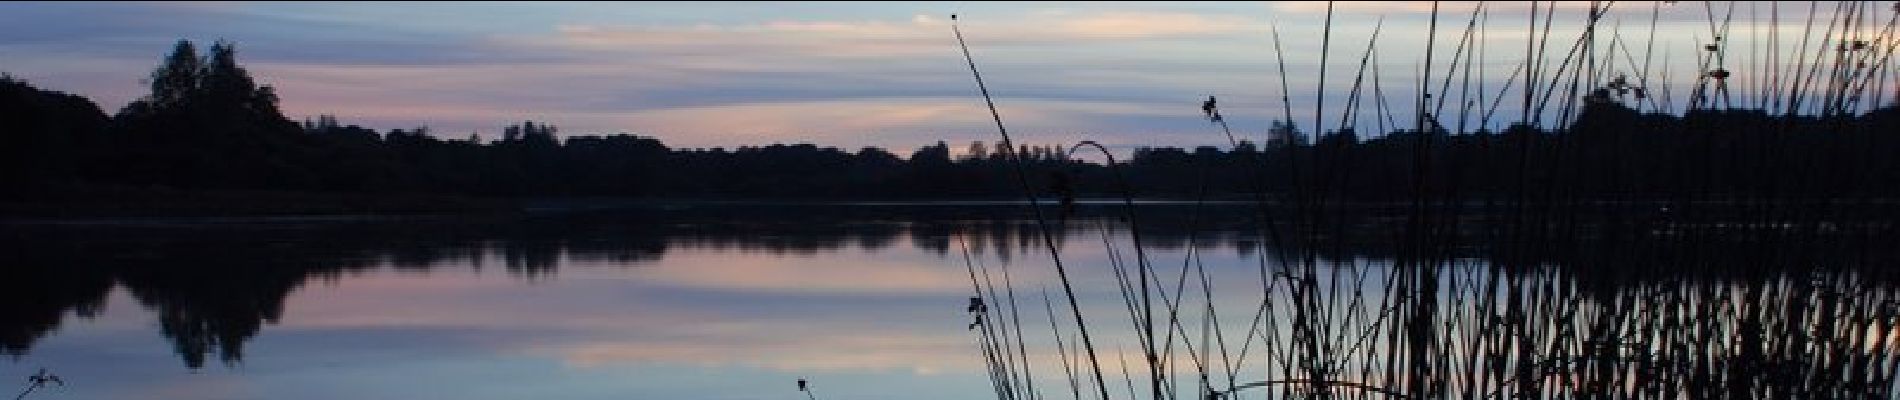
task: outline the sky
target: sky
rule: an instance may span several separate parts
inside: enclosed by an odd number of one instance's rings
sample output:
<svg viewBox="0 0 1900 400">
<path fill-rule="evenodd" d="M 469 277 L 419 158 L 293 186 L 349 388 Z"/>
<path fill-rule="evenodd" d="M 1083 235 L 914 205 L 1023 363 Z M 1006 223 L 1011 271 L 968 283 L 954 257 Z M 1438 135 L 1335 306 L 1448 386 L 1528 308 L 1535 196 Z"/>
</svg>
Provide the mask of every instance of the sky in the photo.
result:
<svg viewBox="0 0 1900 400">
<path fill-rule="evenodd" d="M 992 3 L 988 2 L 764 3 L 512 3 L 218 2 L 128 3 L 0 2 L 0 70 L 40 87 L 88 96 L 110 113 L 145 93 L 142 81 L 176 40 L 236 42 L 240 60 L 260 82 L 276 87 L 286 114 L 297 119 L 332 113 L 344 122 L 380 129 L 426 127 L 439 136 L 495 138 L 506 124 L 527 120 L 554 123 L 566 135 L 628 133 L 657 137 L 673 147 L 729 147 L 775 143 L 810 143 L 847 148 L 866 146 L 908 149 L 942 140 L 959 149 L 971 140 L 995 141 L 997 133 L 952 33 L 949 14 L 961 14 L 961 29 L 1007 126 L 1019 143 L 1052 144 L 1094 140 L 1114 147 L 1222 145 L 1227 139 L 1199 113 L 1202 99 L 1215 95 L 1238 135 L 1256 137 L 1288 110 L 1307 132 L 1316 118 L 1330 130 L 1349 123 L 1368 133 L 1379 123 L 1376 112 L 1342 115 L 1354 83 L 1386 96 L 1393 124 L 1411 124 L 1425 47 L 1436 48 L 1433 68 L 1445 71 L 1476 2 L 1441 2 L 1434 35 L 1430 2 L 1343 2 L 1336 4 L 1332 37 L 1324 36 L 1325 2 L 1234 2 Z M 1708 15 L 1727 15 L 1730 4 L 1617 2 L 1604 19 L 1628 49 L 1618 71 L 1634 76 L 1646 49 L 1654 59 L 1652 75 L 1671 68 L 1685 94 L 1700 44 L 1710 36 Z M 1523 58 L 1529 5 L 1517 1 L 1490 4 L 1472 79 L 1498 91 Z M 1588 3 L 1558 3 L 1551 43 L 1557 53 L 1580 34 Z M 1759 39 L 1768 29 L 1768 4 L 1735 4 L 1733 37 Z M 1797 37 L 1808 3 L 1781 4 L 1783 37 Z M 1290 104 L 1283 105 L 1273 36 L 1277 28 L 1285 56 Z M 1365 81 L 1354 81 L 1376 27 L 1380 33 Z M 1660 9 L 1654 48 L 1645 48 L 1651 11 Z M 1326 86 L 1318 86 L 1322 48 L 1330 38 Z M 1874 7 L 1871 16 L 1882 22 L 1893 11 Z"/>
</svg>

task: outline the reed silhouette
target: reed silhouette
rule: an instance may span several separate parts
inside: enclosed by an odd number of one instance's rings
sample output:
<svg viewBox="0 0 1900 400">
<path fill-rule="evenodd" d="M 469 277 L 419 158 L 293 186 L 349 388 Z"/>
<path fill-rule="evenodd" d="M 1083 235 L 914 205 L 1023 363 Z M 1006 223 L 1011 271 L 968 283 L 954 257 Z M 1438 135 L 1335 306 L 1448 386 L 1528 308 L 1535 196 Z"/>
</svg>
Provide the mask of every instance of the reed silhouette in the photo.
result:
<svg viewBox="0 0 1900 400">
<path fill-rule="evenodd" d="M 1441 3 L 1432 2 L 1415 97 L 1410 128 L 1400 128 L 1378 76 L 1379 27 L 1368 41 L 1336 128 L 1328 131 L 1327 66 L 1332 49 L 1334 8 L 1329 1 L 1320 38 L 1318 86 L 1301 99 L 1291 95 L 1277 28 L 1273 29 L 1285 114 L 1268 133 L 1269 143 L 1285 143 L 1260 153 L 1235 137 L 1214 96 L 1200 103 L 1200 114 L 1230 139 L 1241 174 L 1223 175 L 1226 192 L 1247 195 L 1257 210 L 1241 222 L 1274 244 L 1261 254 L 1254 302 L 1233 303 L 1215 289 L 1234 277 L 1213 277 L 1191 246 L 1178 270 L 1151 269 L 1135 211 L 1111 222 L 1130 232 L 1126 241 L 1103 239 L 1118 295 L 1151 390 L 1140 394 L 1121 354 L 1128 398 L 1891 398 L 1900 358 L 1891 261 L 1874 249 L 1896 237 L 1894 203 L 1879 188 L 1898 181 L 1874 154 L 1900 150 L 1886 135 L 1895 108 L 1884 96 L 1896 43 L 1879 44 L 1897 25 L 1872 2 L 1838 2 L 1830 15 L 1811 3 L 1799 45 L 1776 44 L 1781 25 L 1767 30 L 1768 46 L 1734 38 L 1763 36 L 1752 20 L 1756 5 L 1701 3 L 1713 42 L 1696 44 L 1697 63 L 1687 95 L 1675 94 L 1666 69 L 1651 77 L 1656 21 L 1666 3 L 1649 6 L 1650 34 L 1639 63 L 1620 32 L 1605 24 L 1618 2 L 1590 2 L 1573 39 L 1554 34 L 1557 3 L 1531 2 L 1523 52 L 1501 90 L 1487 90 L 1481 67 L 1492 10 L 1487 2 L 1472 5 L 1447 59 L 1439 58 Z M 1090 318 L 1072 302 L 1072 326 L 1049 321 L 1058 361 L 1075 398 L 1112 398 L 1095 358 L 1077 359 L 1062 338 L 1119 328 Z M 1000 399 L 1036 399 L 1028 359 L 986 356 Z M 1130 189 L 1109 159 L 1110 174 L 1077 178 L 1076 186 L 1115 185 L 1130 200 L 1142 193 L 1191 193 L 1198 179 Z M 1312 98 L 1314 145 L 1276 139 L 1293 128 L 1291 103 Z M 1518 120 L 1497 134 L 1488 130 L 1506 98 L 1520 99 Z M 1371 140 L 1361 140 L 1354 122 L 1363 110 L 1381 125 Z M 1190 211 L 1187 242 L 1218 229 L 1192 225 L 1213 219 Z M 1023 343 L 1025 335 L 983 331 L 980 343 Z M 1743 45 L 1758 65 L 1741 65 L 1729 53 Z M 1730 30 L 1741 6 L 1752 16 L 1748 28 Z M 1182 163 L 1200 175 L 1225 164 Z M 972 279 L 979 297 L 996 284 Z M 1363 248 L 1381 248 L 1377 260 L 1360 256 Z M 1023 188 L 1030 208 L 1043 195 Z M 1844 149 L 1823 157 L 1807 148 Z M 1778 3 L 1769 9 L 1770 21 L 1781 21 Z M 1132 167 L 1157 156 L 1138 153 Z M 957 31 L 961 53 L 973 51 Z M 1135 260 L 1113 256 L 1131 247 Z"/>
<path fill-rule="evenodd" d="M 49 383 L 63 387 L 65 383 L 59 376 L 51 374 L 45 369 L 41 368 L 36 374 L 28 377 L 28 384 L 27 388 L 17 395 L 15 400 L 20 400 L 25 398 L 39 388 L 46 387 Z"/>
<path fill-rule="evenodd" d="M 557 206 L 563 216 L 500 214 L 470 221 L 282 231 L 241 227 L 187 242 L 145 236 L 113 237 L 82 226 L 7 224 L 0 308 L 0 347 L 21 355 L 70 313 L 93 316 L 111 288 L 122 287 L 159 316 L 160 328 L 188 367 L 242 360 L 244 343 L 280 317 L 286 295 L 303 282 L 366 268 L 433 268 L 445 259 L 497 256 L 523 280 L 555 274 L 562 259 L 651 260 L 679 247 L 728 247 L 794 253 L 890 244 L 903 238 L 946 257 L 962 256 L 972 288 L 968 326 L 998 399 L 1039 399 L 1066 388 L 1071 398 L 1114 398 L 1112 370 L 1121 369 L 1127 398 L 1891 398 L 1900 357 L 1896 241 L 1900 115 L 1892 97 L 1895 15 L 1870 2 L 1813 3 L 1784 21 L 1782 4 L 1767 3 L 1770 30 L 1756 26 L 1754 3 L 1654 3 L 1645 11 L 1615 2 L 1590 2 L 1573 38 L 1557 30 L 1559 4 L 1532 1 L 1523 27 L 1499 28 L 1490 2 L 1448 12 L 1433 2 L 1428 29 L 1396 39 L 1376 33 L 1363 45 L 1334 43 L 1334 6 L 1328 5 L 1320 37 L 1316 87 L 1293 89 L 1279 27 L 1271 27 L 1282 112 L 1257 145 L 1231 126 L 1216 98 L 1181 100 L 1182 118 L 1204 118 L 1227 139 L 1228 148 L 1142 148 L 1123 161 L 1096 143 L 1026 146 L 1008 131 L 974 56 L 984 44 L 964 42 L 959 21 L 950 26 L 1000 139 L 955 158 L 942 141 L 902 157 L 883 149 L 843 150 L 806 144 L 720 149 L 677 149 L 634 135 L 566 135 L 544 121 L 509 126 L 499 140 L 443 139 L 423 127 L 379 132 L 323 117 L 300 125 L 281 114 L 275 93 L 240 67 L 232 43 L 215 43 L 206 57 L 182 41 L 153 73 L 151 94 L 110 116 L 85 99 L 0 76 L 0 120 L 8 124 L 0 173 L 9 212 L 34 213 L 163 201 L 216 206 L 319 194 L 473 197 L 600 196 L 711 198 L 940 197 L 1022 198 L 993 220 L 882 207 L 846 207 L 872 223 L 839 227 L 849 216 L 776 210 L 790 219 L 754 218 L 742 211 L 663 207 L 652 213 L 601 212 L 583 201 Z M 1400 98 L 1382 79 L 1382 44 L 1425 37 L 1415 96 Z M 1656 27 L 1663 7 L 1699 7 L 1709 28 L 1693 45 L 1660 44 Z M 1034 282 L 974 255 L 987 247 L 998 257 L 1048 257 L 1059 282 Z M 1243 276 L 1208 268 L 1202 255 L 1217 243 L 1252 250 L 1258 267 Z M 1081 274 L 1110 274 L 1117 310 L 1085 310 Z M 1327 93 L 1332 51 L 1349 46 L 1358 55 L 1348 93 Z M 1017 299 L 1017 287 L 1059 283 L 1060 300 L 1042 287 L 1042 316 Z M 1079 265 L 1064 252 L 1100 240 L 1107 265 Z M 1649 20 L 1640 53 L 1613 23 L 1624 17 Z M 188 263 L 151 269 L 152 261 L 109 257 L 117 246 Z M 1692 72 L 1652 64 L 1686 50 L 1696 56 Z M 1523 37 L 1521 54 L 1483 39 L 1495 33 Z M 1486 63 L 1514 66 L 1500 88 L 1491 86 Z M 1190 199 L 1175 206 L 1136 206 L 1154 196 Z M 1298 124 L 1292 105 L 1310 99 L 1313 116 Z M 1159 250 L 1181 250 L 1181 261 L 1158 260 Z M 394 206 L 322 208 L 343 213 Z"/>
</svg>

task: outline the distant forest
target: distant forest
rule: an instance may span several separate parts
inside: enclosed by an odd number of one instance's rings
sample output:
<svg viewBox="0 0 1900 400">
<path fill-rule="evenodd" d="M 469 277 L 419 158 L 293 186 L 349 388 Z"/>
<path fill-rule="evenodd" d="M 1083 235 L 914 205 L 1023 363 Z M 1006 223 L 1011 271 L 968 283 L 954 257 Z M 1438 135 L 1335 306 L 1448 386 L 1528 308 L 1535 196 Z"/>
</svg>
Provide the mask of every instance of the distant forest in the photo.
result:
<svg viewBox="0 0 1900 400">
<path fill-rule="evenodd" d="M 202 53 L 190 42 L 181 40 L 150 76 L 150 93 L 110 115 L 87 98 L 38 88 L 12 77 L 0 77 L 0 180 L 10 201 L 32 201 L 38 196 L 112 188 L 131 190 L 296 192 L 508 198 L 548 197 L 743 198 L 1004 198 L 1023 194 L 1015 169 L 1019 161 L 1031 189 L 1045 196 L 1118 196 L 1125 186 L 1134 196 L 1153 198 L 1247 198 L 1251 192 L 1285 196 L 1316 193 L 1341 199 L 1372 201 L 1410 199 L 1423 193 L 1464 198 L 1545 194 L 1596 200 L 1659 200 L 1743 198 L 1830 199 L 1846 197 L 1893 198 L 1900 193 L 1900 113 L 1890 105 L 1862 115 L 1782 116 L 1755 110 L 1694 110 L 1683 116 L 1639 113 L 1600 92 L 1584 99 L 1583 109 L 1567 128 L 1551 130 L 1520 123 L 1500 131 L 1453 132 L 1441 126 L 1363 137 L 1349 129 L 1325 132 L 1309 142 L 1294 123 L 1278 122 L 1264 145 L 1243 141 L 1227 148 L 1143 147 L 1111 169 L 1091 147 L 1072 155 L 1069 147 L 959 143 L 954 157 L 951 145 L 939 141 L 902 155 L 871 146 L 854 151 L 808 144 L 777 144 L 726 149 L 675 149 L 653 138 L 624 134 L 561 134 L 554 124 L 529 121 L 505 128 L 501 137 L 443 138 L 425 128 L 380 131 L 342 123 L 330 115 L 302 121 L 284 116 L 272 87 L 259 84 L 239 63 L 232 44 L 218 42 Z"/>
</svg>

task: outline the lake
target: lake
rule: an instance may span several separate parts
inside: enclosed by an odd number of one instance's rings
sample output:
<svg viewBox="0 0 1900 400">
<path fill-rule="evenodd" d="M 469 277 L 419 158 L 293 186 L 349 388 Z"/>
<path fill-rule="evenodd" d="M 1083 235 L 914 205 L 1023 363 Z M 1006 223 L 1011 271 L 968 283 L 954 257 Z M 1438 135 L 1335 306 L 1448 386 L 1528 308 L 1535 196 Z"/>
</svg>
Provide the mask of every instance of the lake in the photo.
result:
<svg viewBox="0 0 1900 400">
<path fill-rule="evenodd" d="M 1144 203 L 1135 214 L 1142 244 L 1136 247 L 1124 211 L 1112 202 L 1084 202 L 1073 214 L 1047 209 L 1046 225 L 1012 202 L 668 205 L 637 208 L 563 206 L 521 215 L 460 217 L 355 217 L 13 221 L 0 226 L 5 271 L 0 318 L 0 376 L 23 377 L 45 368 L 68 384 L 40 389 L 29 398 L 358 399 L 680 398 L 703 399 L 803 398 L 794 382 L 806 378 L 819 399 L 1042 397 L 1145 397 L 1154 389 L 1191 399 L 1211 389 L 1253 398 L 1332 391 L 1370 395 L 1344 384 L 1419 393 L 1542 397 L 1576 393 L 1630 397 L 1890 397 L 1900 357 L 1900 288 L 1893 276 L 1892 225 L 1862 221 L 1795 226 L 1632 217 L 1562 229 L 1586 234 L 1559 241 L 1509 230 L 1457 228 L 1424 241 L 1404 234 L 1402 219 L 1365 211 L 1315 224 L 1309 234 L 1276 238 L 1258 233 L 1255 210 L 1245 204 Z M 1098 386 L 1040 226 L 1051 230 L 1104 377 Z M 1156 387 L 1143 363 L 1143 314 L 1150 316 L 1168 381 Z M 1333 380 L 1330 390 L 1285 382 L 1298 379 Z M 1148 308 L 1140 305 L 1142 271 L 1152 286 Z M 981 317 L 969 307 L 976 287 L 984 292 Z"/>
</svg>

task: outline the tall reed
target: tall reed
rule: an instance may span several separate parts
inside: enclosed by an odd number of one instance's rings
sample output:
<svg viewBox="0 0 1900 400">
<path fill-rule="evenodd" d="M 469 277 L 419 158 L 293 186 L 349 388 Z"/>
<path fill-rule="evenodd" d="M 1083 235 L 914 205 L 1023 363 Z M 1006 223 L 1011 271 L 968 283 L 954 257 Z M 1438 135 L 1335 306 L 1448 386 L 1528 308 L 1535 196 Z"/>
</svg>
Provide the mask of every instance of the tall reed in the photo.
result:
<svg viewBox="0 0 1900 400">
<path fill-rule="evenodd" d="M 1659 40 L 1658 25 L 1670 3 L 1629 12 L 1649 23 L 1639 56 L 1617 26 L 1617 1 L 1590 1 L 1573 38 L 1554 30 L 1562 3 L 1531 2 L 1521 55 L 1487 61 L 1492 4 L 1471 7 L 1446 59 L 1436 57 L 1441 3 L 1433 2 L 1409 129 L 1394 123 L 1379 71 L 1380 22 L 1368 40 L 1342 107 L 1328 112 L 1326 81 L 1336 10 L 1329 1 L 1322 27 L 1312 123 L 1317 143 L 1271 148 L 1243 161 L 1259 165 L 1249 199 L 1254 235 L 1269 244 L 1258 256 L 1257 277 L 1237 294 L 1217 264 L 1210 267 L 1200 239 L 1212 220 L 1196 197 L 1179 270 L 1149 264 L 1159 249 L 1145 239 L 1135 195 L 1108 149 L 1091 140 L 1074 145 L 1103 153 L 1120 194 L 1119 219 L 1101 222 L 1102 250 L 1141 360 L 1131 365 L 1123 348 L 1114 346 L 1129 398 L 1674 398 L 1892 398 L 1900 357 L 1900 283 L 1881 270 L 1894 261 L 1868 257 L 1862 247 L 1894 236 L 1895 216 L 1863 191 L 1846 189 L 1818 202 L 1795 195 L 1807 183 L 1767 178 L 1750 192 L 1717 192 L 1703 179 L 1669 189 L 1664 197 L 1592 197 L 1579 183 L 1590 174 L 1578 161 L 1642 145 L 1642 139 L 1571 128 L 1627 114 L 1633 127 L 1685 129 L 1703 136 L 1675 150 L 1727 165 L 1653 164 L 1654 172 L 1708 178 L 1719 168 L 1819 168 L 1816 160 L 1757 153 L 1819 124 L 1840 132 L 1865 130 L 1862 115 L 1881 106 L 1900 42 L 1890 38 L 1900 16 L 1865 2 L 1841 2 L 1827 17 L 1811 2 L 1797 43 L 1783 43 L 1780 5 L 1767 6 L 1768 32 L 1760 35 L 1755 5 L 1747 5 L 1745 24 L 1735 24 L 1737 4 L 1701 4 L 1707 42 L 1694 43 L 1695 64 L 1682 117 L 1672 120 L 1644 116 L 1674 111 L 1669 63 L 1670 41 Z M 1024 167 L 1015 170 L 1067 298 L 1072 326 L 1061 326 L 1045 290 L 1045 315 L 1071 398 L 1112 399 L 1095 350 L 1095 338 Z M 1013 298 L 1013 278 L 1003 269 L 1002 296 L 982 268 L 969 261 L 975 304 L 1009 304 L 1010 322 L 977 314 L 979 345 L 1000 399 L 1035 398 L 1030 351 Z M 1360 163 L 1392 161 L 1362 159 L 1349 147 L 1327 147 L 1328 137 L 1354 131 L 1369 100 L 1382 137 L 1406 139 L 1412 195 L 1392 204 L 1356 201 L 1343 195 Z M 1280 123 L 1292 124 L 1294 103 L 1278 26 L 1271 29 L 1281 93 Z M 1010 139 L 957 24 L 952 29 L 1006 146 Z M 1436 143 L 1477 141 L 1513 150 L 1498 159 L 1475 159 Z M 1724 136 L 1711 121 L 1759 112 L 1753 134 Z M 1243 145 L 1211 96 L 1201 109 L 1236 151 Z M 1469 181 L 1473 168 L 1514 165 L 1507 182 Z M 1501 85 L 1487 85 L 1488 63 L 1513 66 Z M 1493 121 L 1511 121 L 1505 100 L 1518 100 L 1515 122 L 1501 133 L 1491 131 Z M 1389 248 L 1382 259 L 1366 259 L 1346 250 L 1366 246 Z M 1879 172 L 1841 170 L 1872 186 Z M 1147 393 L 1136 390 L 1137 374 L 1145 368 Z M 1272 180 L 1282 180 L 1287 193 L 1268 193 Z M 1276 177 L 1264 168 L 1284 162 Z M 1127 241 L 1109 233 L 1125 228 Z"/>
</svg>

